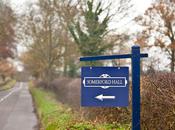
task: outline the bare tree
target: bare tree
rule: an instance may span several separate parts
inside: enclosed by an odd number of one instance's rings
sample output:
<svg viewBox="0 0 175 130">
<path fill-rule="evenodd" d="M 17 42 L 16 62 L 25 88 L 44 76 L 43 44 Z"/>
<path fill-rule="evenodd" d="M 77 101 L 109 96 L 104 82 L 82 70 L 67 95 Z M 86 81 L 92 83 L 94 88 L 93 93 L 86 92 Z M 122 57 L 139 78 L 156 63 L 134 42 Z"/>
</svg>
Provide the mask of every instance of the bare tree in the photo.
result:
<svg viewBox="0 0 175 130">
<path fill-rule="evenodd" d="M 78 52 L 76 48 L 76 45 L 74 44 L 72 39 L 69 34 L 65 20 L 67 20 L 63 15 L 63 13 L 66 13 L 65 10 L 69 10 L 69 5 L 66 4 L 65 1 L 55 1 L 49 0 L 42 1 L 40 0 L 37 4 L 31 5 L 30 10 L 28 13 L 23 16 L 22 17 L 21 23 L 23 23 L 18 26 L 22 29 L 19 29 L 20 34 L 19 38 L 25 40 L 25 43 L 24 43 L 28 50 L 24 56 L 22 56 L 23 62 L 27 64 L 27 65 L 34 74 L 45 80 L 49 85 L 50 81 L 54 78 L 54 73 L 61 72 L 63 67 L 64 75 L 67 76 L 70 66 L 70 60 L 74 63 L 75 56 L 77 59 Z M 65 16 L 70 18 L 72 16 Z M 62 13 L 60 10 L 64 11 L 63 12 Z M 28 62 L 31 61 L 30 63 Z M 36 63 L 34 62 L 37 61 Z"/>
<path fill-rule="evenodd" d="M 14 58 L 16 53 L 15 35 L 15 32 L 14 27 L 16 24 L 16 17 L 13 11 L 10 6 L 2 1 L 0 1 L 0 74 L 3 80 L 5 77 L 9 76 L 13 73 L 14 69 L 14 68 L 11 63 L 6 59 L 10 58 Z"/>
<path fill-rule="evenodd" d="M 173 1 L 169 0 L 163 1 L 165 0 L 161 0 L 152 5 L 150 8 L 148 8 L 143 16 L 140 16 L 136 18 L 137 23 L 139 23 L 144 28 L 142 32 L 137 36 L 137 42 L 143 47 L 150 47 L 155 46 L 160 48 L 167 53 L 171 62 L 170 66 L 171 72 L 174 72 L 175 64 L 175 20 L 175 4 Z"/>
<path fill-rule="evenodd" d="M 52 77 L 56 67 L 61 64 L 61 56 L 63 52 L 62 44 L 61 43 L 61 39 L 59 35 L 62 35 L 62 31 L 61 33 L 62 28 L 59 24 L 59 18 L 58 18 L 53 6 L 53 1 L 48 0 L 50 1 L 44 0 L 46 1 L 39 1 L 37 5 L 33 5 L 33 7 L 31 11 L 25 16 L 25 20 L 27 23 L 25 27 L 24 26 L 25 32 L 25 33 L 32 41 L 31 43 L 27 43 L 25 44 L 30 52 L 31 54 L 30 56 L 37 61 L 32 61 L 35 62 L 40 62 L 40 66 L 38 66 L 38 69 L 43 69 L 42 72 L 44 74 L 41 74 L 43 78 L 47 81 L 47 84 L 49 84 L 53 77 Z M 37 64 L 32 64 L 35 65 Z"/>
</svg>

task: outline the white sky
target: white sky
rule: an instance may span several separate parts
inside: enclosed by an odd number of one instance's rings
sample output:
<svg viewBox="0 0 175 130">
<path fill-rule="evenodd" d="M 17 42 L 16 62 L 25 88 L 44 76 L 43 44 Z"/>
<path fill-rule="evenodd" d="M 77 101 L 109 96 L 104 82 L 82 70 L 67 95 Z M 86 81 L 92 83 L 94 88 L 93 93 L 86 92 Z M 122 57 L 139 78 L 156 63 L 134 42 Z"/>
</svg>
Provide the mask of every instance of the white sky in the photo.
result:
<svg viewBox="0 0 175 130">
<path fill-rule="evenodd" d="M 149 6 L 152 0 L 131 0 L 133 4 L 134 4 L 136 8 L 139 13 L 143 13 L 145 9 Z M 19 10 L 24 9 L 26 4 L 26 3 L 30 3 L 35 1 L 37 0 L 9 0 L 13 6 L 15 8 Z M 117 0 L 112 0 L 115 1 Z"/>
<path fill-rule="evenodd" d="M 145 10 L 149 7 L 152 1 L 153 0 L 131 0 L 131 2 L 134 6 L 133 9 L 134 11 L 129 14 L 128 18 L 123 20 L 120 22 L 116 22 L 114 17 L 114 22 L 111 22 L 109 25 L 109 29 L 113 29 L 117 28 L 119 32 L 121 28 L 121 31 L 123 31 L 123 29 L 129 30 L 127 29 L 131 27 L 133 28 L 130 30 L 134 31 L 138 27 L 133 26 L 133 22 L 131 20 L 136 16 L 140 14 L 143 14 Z M 31 3 L 36 1 L 38 0 L 9 0 L 12 6 L 16 11 L 18 13 L 20 13 L 26 10 L 26 6 Z M 115 9 L 115 3 L 117 3 L 117 0 L 109 0 L 110 2 L 114 2 L 114 6 L 113 6 Z"/>
</svg>

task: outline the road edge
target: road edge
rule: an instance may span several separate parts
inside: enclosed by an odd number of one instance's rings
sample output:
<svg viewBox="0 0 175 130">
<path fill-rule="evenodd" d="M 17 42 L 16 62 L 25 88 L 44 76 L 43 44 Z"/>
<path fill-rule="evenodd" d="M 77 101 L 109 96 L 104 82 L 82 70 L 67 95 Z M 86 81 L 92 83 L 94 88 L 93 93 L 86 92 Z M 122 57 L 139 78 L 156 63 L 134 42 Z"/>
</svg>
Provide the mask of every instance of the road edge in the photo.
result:
<svg viewBox="0 0 175 130">
<path fill-rule="evenodd" d="M 30 82 L 28 82 L 28 86 L 29 92 L 32 98 L 33 114 L 34 113 L 35 114 L 37 119 L 37 123 L 35 127 L 34 126 L 34 130 L 40 130 L 41 126 L 41 122 L 39 118 L 38 112 L 35 104 L 35 101 L 30 88 L 31 86 L 30 87 Z"/>
</svg>

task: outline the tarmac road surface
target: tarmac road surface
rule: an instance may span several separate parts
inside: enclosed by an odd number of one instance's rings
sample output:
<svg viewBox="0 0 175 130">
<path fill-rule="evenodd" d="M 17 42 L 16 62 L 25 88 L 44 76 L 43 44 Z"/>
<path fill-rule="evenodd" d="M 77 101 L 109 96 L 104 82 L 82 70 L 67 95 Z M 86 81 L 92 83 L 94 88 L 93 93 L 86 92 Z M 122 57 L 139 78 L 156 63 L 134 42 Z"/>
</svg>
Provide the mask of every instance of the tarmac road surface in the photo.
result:
<svg viewBox="0 0 175 130">
<path fill-rule="evenodd" d="M 37 130 L 37 118 L 34 112 L 34 106 L 33 108 L 32 98 L 29 92 L 28 88 L 28 84 L 23 82 L 18 82 L 12 89 L 4 91 L 0 91 L 0 130 Z"/>
</svg>

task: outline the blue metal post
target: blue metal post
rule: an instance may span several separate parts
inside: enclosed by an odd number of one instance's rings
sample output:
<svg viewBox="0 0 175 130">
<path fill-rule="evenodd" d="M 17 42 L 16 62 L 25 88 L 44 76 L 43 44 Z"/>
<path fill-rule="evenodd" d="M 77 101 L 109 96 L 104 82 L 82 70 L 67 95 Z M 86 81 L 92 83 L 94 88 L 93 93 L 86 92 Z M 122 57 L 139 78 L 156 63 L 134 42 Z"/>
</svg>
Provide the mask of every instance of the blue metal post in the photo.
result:
<svg viewBox="0 0 175 130">
<path fill-rule="evenodd" d="M 132 47 L 132 130 L 140 130 L 141 126 L 140 128 L 140 47 L 136 45 Z"/>
</svg>

